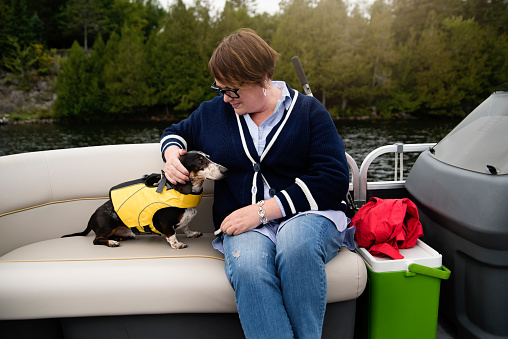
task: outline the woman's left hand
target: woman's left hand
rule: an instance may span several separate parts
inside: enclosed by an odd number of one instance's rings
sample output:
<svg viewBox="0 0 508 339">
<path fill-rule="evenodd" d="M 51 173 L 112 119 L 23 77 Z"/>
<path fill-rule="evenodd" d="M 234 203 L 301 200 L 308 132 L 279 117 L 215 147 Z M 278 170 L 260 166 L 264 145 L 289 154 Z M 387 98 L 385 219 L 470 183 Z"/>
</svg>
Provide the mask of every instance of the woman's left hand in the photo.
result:
<svg viewBox="0 0 508 339">
<path fill-rule="evenodd" d="M 223 233 L 230 235 L 238 235 L 242 233 L 246 232 L 257 227 L 260 223 L 260 218 L 257 213 L 258 209 L 258 206 L 254 204 L 239 209 L 233 212 L 224 219 L 222 223 L 220 228 Z"/>
<path fill-rule="evenodd" d="M 223 233 L 230 235 L 238 235 L 251 230 L 261 224 L 260 217 L 258 213 L 260 208 L 257 204 L 253 204 L 239 209 L 233 212 L 224 219 L 220 228 Z M 280 218 L 283 216 L 278 204 L 274 198 L 265 201 L 263 208 L 268 221 Z"/>
</svg>

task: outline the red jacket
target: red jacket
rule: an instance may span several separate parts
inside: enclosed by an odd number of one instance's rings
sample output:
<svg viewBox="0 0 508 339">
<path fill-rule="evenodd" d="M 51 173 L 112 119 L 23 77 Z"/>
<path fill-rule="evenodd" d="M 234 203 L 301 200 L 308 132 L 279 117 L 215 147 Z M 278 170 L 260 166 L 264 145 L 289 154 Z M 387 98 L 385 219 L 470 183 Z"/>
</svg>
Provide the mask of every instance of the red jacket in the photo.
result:
<svg viewBox="0 0 508 339">
<path fill-rule="evenodd" d="M 422 226 L 419 220 L 418 210 L 415 204 L 409 199 L 382 199 L 373 197 L 363 206 L 358 211 L 352 219 L 350 225 L 356 226 L 355 238 L 359 246 L 367 248 L 372 255 L 380 257 L 386 255 L 394 259 L 400 259 L 405 258 L 399 253 L 399 249 L 410 248 L 415 245 L 419 237 L 423 236 Z"/>
</svg>

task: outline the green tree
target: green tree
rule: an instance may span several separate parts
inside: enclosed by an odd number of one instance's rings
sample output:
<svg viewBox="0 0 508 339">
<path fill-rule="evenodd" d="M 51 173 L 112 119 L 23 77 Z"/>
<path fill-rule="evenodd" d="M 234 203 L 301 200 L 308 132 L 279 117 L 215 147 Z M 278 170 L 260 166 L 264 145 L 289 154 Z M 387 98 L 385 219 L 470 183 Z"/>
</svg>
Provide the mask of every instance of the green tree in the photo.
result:
<svg viewBox="0 0 508 339">
<path fill-rule="evenodd" d="M 268 44 L 272 45 L 274 35 L 279 25 L 280 14 L 270 15 L 265 12 L 261 14 L 256 14 L 253 18 L 251 25 L 248 26 L 258 33 Z"/>
<path fill-rule="evenodd" d="M 26 0 L 12 0 L 5 32 L 6 35 L 16 38 L 21 47 L 27 47 L 30 43 L 34 42 L 34 34 L 31 28 L 27 5 Z"/>
<path fill-rule="evenodd" d="M 428 16 L 426 27 L 421 34 L 421 37 L 416 47 L 413 70 L 417 70 L 414 75 L 415 81 L 415 85 L 414 89 L 421 99 L 424 108 L 431 114 L 450 114 L 449 108 L 459 106 L 463 96 L 456 85 L 456 77 L 451 60 L 451 52 L 448 47 L 445 33 L 441 29 L 435 12 L 431 11 Z"/>
<path fill-rule="evenodd" d="M 140 30 L 124 26 L 116 51 L 111 58 L 108 58 L 104 67 L 105 88 L 109 99 L 109 111 L 120 116 L 134 113 L 136 110 L 141 109 L 147 105 L 147 100 L 151 95 L 152 90 L 148 88 L 147 81 L 146 53 L 144 43 L 144 36 L 142 31 Z"/>
<path fill-rule="evenodd" d="M 6 2 L 0 2 L 0 60 L 1 60 L 7 48 L 7 44 L 8 44 L 6 31 L 7 27 L 8 17 L 9 11 L 9 7 Z"/>
<path fill-rule="evenodd" d="M 112 32 L 106 44 L 104 52 L 104 58 L 105 62 L 108 62 L 114 58 L 117 54 L 119 50 L 119 46 L 120 36 L 117 32 Z"/>
<path fill-rule="evenodd" d="M 221 15 L 216 24 L 216 28 L 217 32 L 221 39 L 225 36 L 232 33 L 237 30 L 244 27 L 253 27 L 253 20 L 249 13 L 252 13 L 252 8 L 247 1 L 235 0 L 237 1 L 226 0 L 224 8 Z"/>
<path fill-rule="evenodd" d="M 91 121 L 104 120 L 104 114 L 108 108 L 108 96 L 105 88 L 104 73 L 105 57 L 104 59 L 105 49 L 105 44 L 100 34 L 95 41 L 90 54 L 86 61 L 84 68 L 83 88 L 80 94 L 81 98 L 80 107 L 80 114 L 85 121 Z"/>
<path fill-rule="evenodd" d="M 8 41 L 9 46 L 8 51 L 3 58 L 3 65 L 9 70 L 20 80 L 19 88 L 24 89 L 30 89 L 29 80 L 30 72 L 39 59 L 32 45 L 24 46 L 16 38 L 9 36 Z"/>
<path fill-rule="evenodd" d="M 400 55 L 395 47 L 395 41 L 391 29 L 393 22 L 393 18 L 391 6 L 381 0 L 376 0 L 370 8 L 370 20 L 368 24 L 365 36 L 365 43 L 362 49 L 364 54 L 368 60 L 367 64 L 371 79 L 368 94 L 368 105 L 375 105 L 382 115 L 389 116 L 398 110 L 393 104 L 390 99 L 391 95 L 395 89 L 396 83 L 393 78 L 393 66 L 399 63 Z"/>
<path fill-rule="evenodd" d="M 369 61 L 368 56 L 365 52 L 366 44 L 365 34 L 367 22 L 365 17 L 356 12 L 350 16 L 346 4 L 340 0 L 322 0 L 315 6 L 311 1 L 293 0 L 283 4 L 283 12 L 280 17 L 280 24 L 274 37 L 274 46 L 282 55 L 282 59 L 277 68 L 277 74 L 297 89 L 302 89 L 290 60 L 293 56 L 298 55 L 303 65 L 313 92 L 334 115 L 347 110 L 351 102 L 355 103 L 368 101 L 368 91 L 372 77 L 370 66 L 374 61 Z"/>
<path fill-rule="evenodd" d="M 195 18 L 194 8 L 187 9 L 181 0 L 170 8 L 168 16 L 163 22 L 160 30 L 153 33 L 148 44 L 149 55 L 148 59 L 151 70 L 150 85 L 154 88 L 155 100 L 159 105 L 165 106 L 167 110 L 171 108 L 177 111 L 187 111 L 195 107 L 203 100 L 211 97 L 208 87 L 212 80 L 207 69 L 207 64 L 211 49 L 210 44 L 205 44 L 208 40 L 206 32 Z"/>
<path fill-rule="evenodd" d="M 422 105 L 422 101 L 414 89 L 416 85 L 415 82 L 417 77 L 415 67 L 417 55 L 416 48 L 417 44 L 415 35 L 413 33 L 410 38 L 404 43 L 400 43 L 396 48 L 397 53 L 399 56 L 399 62 L 392 66 L 392 82 L 394 85 L 394 90 L 390 93 L 388 98 L 384 98 L 380 99 L 382 105 L 386 110 L 390 110 L 394 112 L 399 112 L 410 113 L 418 111 Z"/>
<path fill-rule="evenodd" d="M 465 3 L 464 17 L 469 19 L 472 18 L 482 27 L 492 27 L 497 34 L 508 34 L 508 2 L 504 0 L 466 0 Z"/>
<path fill-rule="evenodd" d="M 476 105 L 487 97 L 496 86 L 508 80 L 507 76 L 508 72 L 508 62 L 506 56 L 508 56 L 508 51 L 507 36 L 500 35 L 496 34 L 497 28 L 490 26 L 482 26 L 473 19 L 469 19 L 465 20 L 459 17 L 444 20 L 443 25 L 448 35 L 448 41 L 447 45 L 450 50 L 452 63 L 454 72 L 457 76 L 454 82 L 461 94 L 462 98 L 460 102 L 461 107 L 466 111 L 472 110 Z"/>
<path fill-rule="evenodd" d="M 107 24 L 106 10 L 103 4 L 100 0 L 69 0 L 66 5 L 63 15 L 67 20 L 67 27 L 72 30 L 75 29 L 81 30 L 83 38 L 85 50 L 88 50 L 88 39 L 90 33 L 94 33 L 101 32 Z"/>
<path fill-rule="evenodd" d="M 37 14 L 36 12 L 32 17 L 30 21 L 30 24 L 31 30 L 33 34 L 33 41 L 37 43 L 43 43 L 43 37 L 44 25 Z"/>
<path fill-rule="evenodd" d="M 0 2 L 0 32 L 3 32 L 6 26 L 6 24 L 8 21 L 9 7 L 7 3 L 5 2 Z"/>
<path fill-rule="evenodd" d="M 249 16 L 252 16 L 256 10 L 257 9 L 257 5 L 255 0 L 228 0 L 228 1 L 233 7 L 238 8 L 243 8 L 242 7 L 246 9 Z"/>
<path fill-rule="evenodd" d="M 82 117 L 81 103 L 82 99 L 80 94 L 84 90 L 85 76 L 85 72 L 84 71 L 86 63 L 84 52 L 78 42 L 74 42 L 69 52 L 69 55 L 63 64 L 62 71 L 57 80 L 57 98 L 54 105 L 54 115 L 57 120 L 66 121 L 80 121 L 84 120 Z"/>
<path fill-rule="evenodd" d="M 340 103 L 340 111 L 344 114 L 354 114 L 352 109 L 365 106 L 369 103 L 371 86 L 373 75 L 373 65 L 375 61 L 375 55 L 371 55 L 374 50 L 369 43 L 367 35 L 368 22 L 365 16 L 361 13 L 357 7 L 353 11 L 350 16 L 342 19 L 343 25 L 341 29 L 341 33 L 337 38 L 336 44 L 339 47 L 332 51 L 330 70 L 336 74 L 335 86 L 337 90 L 333 104 Z"/>
<path fill-rule="evenodd" d="M 146 37 L 149 37 L 153 30 L 156 30 L 158 26 L 160 21 L 163 19 L 166 14 L 165 10 L 161 7 L 159 2 L 156 0 L 145 0 L 145 9 L 144 13 L 145 17 L 147 23 L 143 29 Z"/>
<path fill-rule="evenodd" d="M 74 43 L 58 81 L 58 99 L 56 110 L 62 120 L 76 120 L 111 119 L 143 112 L 150 108 L 163 109 L 183 115 L 214 95 L 209 89 L 212 79 L 207 67 L 208 61 L 214 49 L 223 37 L 242 27 L 252 28 L 281 54 L 273 77 L 287 82 L 295 89 L 302 90 L 290 58 L 296 55 L 300 57 L 314 94 L 334 114 L 366 114 L 375 106 L 384 117 L 400 111 L 425 115 L 460 115 L 468 112 L 487 96 L 494 87 L 508 80 L 508 2 L 504 0 L 377 0 L 364 12 L 348 0 L 285 0 L 281 2 L 281 11 L 275 15 L 256 14 L 253 0 L 227 0 L 221 13 L 210 13 L 210 0 L 195 0 L 189 8 L 180 0 L 165 11 L 157 0 L 9 0 L 0 3 L 0 59 L 3 68 L 22 74 L 27 86 L 32 73 L 48 73 L 51 56 L 42 46 L 66 48 L 75 40 L 82 41 L 85 48 L 94 41 L 92 51 L 85 51 Z"/>
<path fill-rule="evenodd" d="M 418 40 L 421 32 L 425 29 L 429 13 L 433 10 L 437 24 L 448 17 L 459 16 L 463 10 L 463 4 L 462 0 L 393 0 L 394 21 L 392 27 L 392 32 L 397 42 L 406 42 L 413 35 Z"/>
<path fill-rule="evenodd" d="M 312 75 L 312 85 L 315 95 L 320 98 L 323 104 L 329 108 L 340 105 L 342 110 L 345 110 L 350 96 L 347 92 L 352 81 L 360 75 L 354 71 L 355 62 L 359 62 L 354 56 L 359 40 L 352 37 L 357 33 L 352 31 L 352 20 L 348 16 L 346 5 L 342 0 L 322 0 L 312 12 L 311 20 L 308 24 L 311 29 L 309 33 L 309 47 L 308 68 Z"/>
<path fill-rule="evenodd" d="M 291 0 L 280 4 L 283 12 L 280 17 L 279 25 L 273 37 L 272 46 L 281 56 L 277 64 L 274 77 L 285 81 L 292 87 L 301 91 L 301 86 L 291 61 L 292 57 L 298 56 L 306 73 L 311 89 L 318 81 L 314 81 L 315 71 L 311 64 L 313 57 L 313 37 L 308 32 L 312 26 L 311 20 L 312 12 L 311 2 L 306 0 Z"/>
<path fill-rule="evenodd" d="M 107 10 L 107 16 L 109 20 L 109 30 L 121 33 L 124 25 L 137 30 L 142 30 L 148 25 L 148 21 L 146 18 L 146 10 L 144 4 L 138 1 L 132 2 L 128 0 L 114 0 L 111 5 Z"/>
<path fill-rule="evenodd" d="M 488 66 L 488 61 L 489 53 L 486 42 L 488 38 L 483 29 L 472 19 L 464 20 L 460 18 L 456 18 L 444 19 L 443 24 L 444 28 L 447 33 L 447 47 L 450 52 L 450 61 L 452 65 L 454 74 L 456 74 L 454 85 L 460 93 L 459 96 L 460 101 L 456 103 L 461 106 L 468 106 L 472 102 L 476 103 L 481 100 L 489 89 L 488 79 L 485 75 L 491 72 Z"/>
</svg>

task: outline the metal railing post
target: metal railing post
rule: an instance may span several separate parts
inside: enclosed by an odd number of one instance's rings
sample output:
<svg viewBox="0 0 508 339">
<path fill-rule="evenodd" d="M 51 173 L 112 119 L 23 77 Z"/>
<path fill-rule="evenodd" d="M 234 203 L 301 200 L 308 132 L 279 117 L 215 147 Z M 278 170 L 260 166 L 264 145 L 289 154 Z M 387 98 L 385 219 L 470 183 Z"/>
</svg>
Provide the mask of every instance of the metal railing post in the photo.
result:
<svg viewBox="0 0 508 339">
<path fill-rule="evenodd" d="M 367 174 L 369 167 L 374 160 L 382 154 L 394 152 L 396 157 L 395 166 L 395 181 L 403 181 L 403 162 L 402 158 L 404 152 L 422 152 L 436 145 L 436 143 L 407 144 L 398 143 L 396 144 L 383 146 L 374 150 L 367 155 L 363 161 L 360 167 L 359 179 L 360 183 L 358 200 L 355 195 L 355 203 L 357 201 L 359 206 L 365 204 L 367 195 Z M 401 157 L 400 162 L 400 180 L 397 180 L 397 156 L 399 153 Z"/>
</svg>

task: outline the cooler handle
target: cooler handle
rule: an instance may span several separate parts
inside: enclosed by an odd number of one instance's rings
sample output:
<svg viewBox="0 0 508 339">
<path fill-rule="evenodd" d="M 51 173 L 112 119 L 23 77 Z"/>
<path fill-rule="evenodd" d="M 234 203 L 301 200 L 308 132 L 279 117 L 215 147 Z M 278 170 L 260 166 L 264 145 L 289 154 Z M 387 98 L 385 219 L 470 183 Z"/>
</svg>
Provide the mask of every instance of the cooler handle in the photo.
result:
<svg viewBox="0 0 508 339">
<path fill-rule="evenodd" d="M 410 272 L 425 275 L 432 277 L 441 279 L 446 280 L 450 277 L 451 273 L 451 271 L 443 265 L 441 267 L 437 268 L 433 268 L 413 263 L 408 266 L 409 273 Z"/>
</svg>

